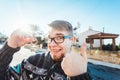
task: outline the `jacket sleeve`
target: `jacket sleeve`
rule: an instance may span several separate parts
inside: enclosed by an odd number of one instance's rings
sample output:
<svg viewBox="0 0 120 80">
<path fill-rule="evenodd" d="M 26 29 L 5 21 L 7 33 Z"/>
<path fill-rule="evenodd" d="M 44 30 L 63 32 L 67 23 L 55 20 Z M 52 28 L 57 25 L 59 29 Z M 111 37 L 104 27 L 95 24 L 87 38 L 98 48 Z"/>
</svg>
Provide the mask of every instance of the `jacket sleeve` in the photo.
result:
<svg viewBox="0 0 120 80">
<path fill-rule="evenodd" d="M 8 70 L 10 62 L 12 61 L 13 55 L 13 54 L 19 50 L 21 48 L 12 48 L 7 45 L 7 41 L 2 48 L 0 50 L 0 77 L 4 74 L 6 74 L 4 73 Z"/>
<path fill-rule="evenodd" d="M 86 72 L 86 73 L 76 76 L 70 77 L 68 77 L 68 80 L 91 80 L 91 79 L 90 75 Z"/>
</svg>

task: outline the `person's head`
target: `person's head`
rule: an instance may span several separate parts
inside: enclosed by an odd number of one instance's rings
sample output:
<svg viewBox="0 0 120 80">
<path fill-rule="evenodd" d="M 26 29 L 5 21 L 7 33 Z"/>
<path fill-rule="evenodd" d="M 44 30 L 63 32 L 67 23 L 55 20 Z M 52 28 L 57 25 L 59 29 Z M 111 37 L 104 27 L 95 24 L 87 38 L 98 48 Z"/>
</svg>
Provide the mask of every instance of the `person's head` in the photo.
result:
<svg viewBox="0 0 120 80">
<path fill-rule="evenodd" d="M 62 58 L 66 55 L 64 54 L 68 53 L 73 43 L 75 43 L 75 41 L 76 41 L 74 36 L 73 35 L 73 29 L 72 25 L 68 22 L 63 20 L 56 20 L 47 25 L 50 27 L 48 35 L 48 47 L 50 51 L 50 53 L 52 57 L 52 59 L 57 61 L 62 60 Z"/>
</svg>

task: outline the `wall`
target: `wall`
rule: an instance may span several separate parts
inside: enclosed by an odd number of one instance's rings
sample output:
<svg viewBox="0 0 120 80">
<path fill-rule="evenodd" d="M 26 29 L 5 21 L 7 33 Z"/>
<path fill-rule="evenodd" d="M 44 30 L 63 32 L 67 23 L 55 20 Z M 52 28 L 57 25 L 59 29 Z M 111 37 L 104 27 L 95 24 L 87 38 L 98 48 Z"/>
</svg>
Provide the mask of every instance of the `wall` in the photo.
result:
<svg viewBox="0 0 120 80">
<path fill-rule="evenodd" d="M 87 50 L 88 58 L 102 61 L 107 62 L 113 63 L 116 64 L 120 64 L 120 51 L 109 51 L 95 50 Z"/>
</svg>

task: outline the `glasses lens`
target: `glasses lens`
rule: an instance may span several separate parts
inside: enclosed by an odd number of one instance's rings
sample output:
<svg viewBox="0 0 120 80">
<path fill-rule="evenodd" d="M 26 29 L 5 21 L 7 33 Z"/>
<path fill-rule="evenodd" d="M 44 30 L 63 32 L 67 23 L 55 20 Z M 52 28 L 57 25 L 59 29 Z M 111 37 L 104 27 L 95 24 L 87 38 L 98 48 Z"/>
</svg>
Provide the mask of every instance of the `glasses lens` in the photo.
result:
<svg viewBox="0 0 120 80">
<path fill-rule="evenodd" d="M 53 41 L 56 43 L 60 43 L 64 42 L 64 39 L 69 38 L 71 38 L 71 36 L 59 36 L 52 38 L 48 38 L 48 43 L 51 43 Z"/>
<path fill-rule="evenodd" d="M 55 42 L 58 43 L 62 43 L 64 41 L 64 37 L 62 36 L 58 36 L 54 38 Z"/>
</svg>

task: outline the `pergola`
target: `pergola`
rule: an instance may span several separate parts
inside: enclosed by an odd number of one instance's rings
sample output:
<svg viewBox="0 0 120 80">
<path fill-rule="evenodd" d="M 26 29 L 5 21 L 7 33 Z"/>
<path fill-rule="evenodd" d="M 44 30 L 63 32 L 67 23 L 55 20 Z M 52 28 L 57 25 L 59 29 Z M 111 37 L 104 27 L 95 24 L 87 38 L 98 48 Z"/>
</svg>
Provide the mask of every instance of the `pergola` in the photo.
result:
<svg viewBox="0 0 120 80">
<path fill-rule="evenodd" d="M 86 42 L 89 43 L 90 43 L 90 48 L 93 48 L 94 39 L 100 39 L 100 50 L 102 50 L 102 39 L 112 39 L 112 49 L 113 51 L 116 50 L 116 44 L 115 39 L 120 35 L 116 34 L 106 33 L 101 32 L 96 34 L 90 35 L 89 34 L 88 38 L 86 38 Z"/>
</svg>

